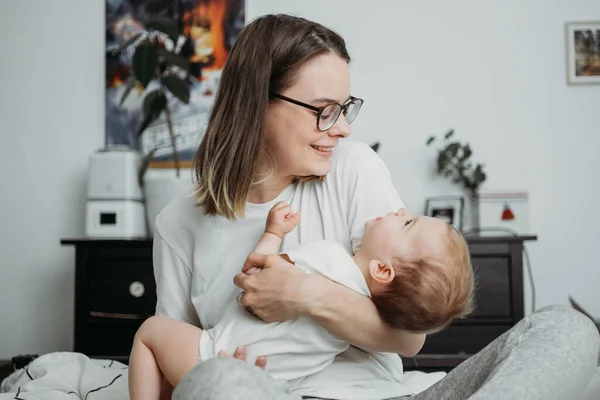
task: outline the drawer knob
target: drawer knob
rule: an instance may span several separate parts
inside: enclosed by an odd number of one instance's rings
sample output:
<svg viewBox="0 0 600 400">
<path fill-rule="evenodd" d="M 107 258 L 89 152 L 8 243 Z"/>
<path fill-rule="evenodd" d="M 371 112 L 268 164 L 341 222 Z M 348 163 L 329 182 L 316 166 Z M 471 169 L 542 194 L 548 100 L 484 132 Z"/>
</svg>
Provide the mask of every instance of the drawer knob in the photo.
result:
<svg viewBox="0 0 600 400">
<path fill-rule="evenodd" d="M 139 281 L 135 281 L 130 284 L 129 289 L 129 293 L 134 297 L 138 298 L 144 295 L 145 289 L 144 285 L 140 282 Z"/>
</svg>

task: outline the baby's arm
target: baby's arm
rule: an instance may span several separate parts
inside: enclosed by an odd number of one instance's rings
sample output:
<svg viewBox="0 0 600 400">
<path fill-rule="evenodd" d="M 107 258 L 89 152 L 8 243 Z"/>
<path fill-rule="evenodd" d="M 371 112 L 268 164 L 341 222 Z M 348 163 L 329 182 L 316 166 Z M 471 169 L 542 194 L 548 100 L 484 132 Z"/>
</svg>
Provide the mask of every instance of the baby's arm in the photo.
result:
<svg viewBox="0 0 600 400">
<path fill-rule="evenodd" d="M 253 252 L 264 254 L 271 254 L 278 253 L 284 236 L 295 228 L 300 219 L 300 213 L 298 212 L 294 213 L 290 205 L 285 202 L 279 202 L 273 206 L 269 213 L 266 224 L 265 231 L 258 242 Z"/>
</svg>

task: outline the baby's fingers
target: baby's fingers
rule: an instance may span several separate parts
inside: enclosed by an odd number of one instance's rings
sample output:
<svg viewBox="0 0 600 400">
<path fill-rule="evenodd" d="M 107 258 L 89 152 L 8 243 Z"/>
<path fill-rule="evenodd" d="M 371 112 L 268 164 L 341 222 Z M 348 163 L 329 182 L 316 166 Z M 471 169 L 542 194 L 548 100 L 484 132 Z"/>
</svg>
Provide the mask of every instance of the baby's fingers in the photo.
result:
<svg viewBox="0 0 600 400">
<path fill-rule="evenodd" d="M 246 361 L 247 357 L 247 350 L 245 346 L 241 346 L 236 349 L 234 354 L 234 358 L 244 361 Z"/>
<path fill-rule="evenodd" d="M 299 210 L 298 212 L 294 213 L 292 217 L 290 219 L 296 223 L 298 223 L 299 222 L 301 217 L 300 212 Z"/>
<path fill-rule="evenodd" d="M 256 361 L 255 364 L 257 366 L 263 369 L 265 369 L 267 362 L 267 361 L 266 357 L 262 356 L 259 356 Z"/>
</svg>

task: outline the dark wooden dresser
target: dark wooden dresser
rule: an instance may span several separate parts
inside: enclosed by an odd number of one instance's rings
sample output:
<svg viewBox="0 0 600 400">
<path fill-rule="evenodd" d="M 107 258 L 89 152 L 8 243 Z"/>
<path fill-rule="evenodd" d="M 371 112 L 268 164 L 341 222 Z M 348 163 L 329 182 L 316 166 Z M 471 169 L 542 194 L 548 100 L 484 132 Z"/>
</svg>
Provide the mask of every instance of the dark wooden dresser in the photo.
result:
<svg viewBox="0 0 600 400">
<path fill-rule="evenodd" d="M 64 239 L 61 244 L 75 246 L 75 315 L 74 350 L 95 358 L 109 358 L 127 362 L 134 335 L 143 321 L 154 313 L 156 298 L 156 288 L 153 273 L 151 240 L 112 240 Z M 477 280 L 476 299 L 476 310 L 470 317 L 456 322 L 441 332 L 428 338 L 423 349 L 416 357 L 403 359 L 406 369 L 433 370 L 449 370 L 484 347 L 518 322 L 524 315 L 523 284 L 523 245 L 526 240 L 536 240 L 535 236 L 517 237 L 471 237 L 467 239 Z"/>
<path fill-rule="evenodd" d="M 153 271 L 152 258 L 152 240 L 117 240 L 65 239 L 60 242 L 64 245 L 73 245 L 75 249 L 75 304 L 74 327 L 74 351 L 96 358 L 110 358 L 127 363 L 134 336 L 142 322 L 155 313 L 156 297 L 156 288 Z"/>
<path fill-rule="evenodd" d="M 416 369 L 427 372 L 429 371 L 450 370 L 472 355 L 478 352 L 521 320 L 524 316 L 523 259 L 525 242 L 537 240 L 536 236 L 503 236 L 501 237 L 468 237 L 467 240 L 476 277 L 475 310 L 469 317 L 454 322 L 444 330 L 427 338 L 424 347 L 416 357 L 403 359 L 406 370 Z"/>
</svg>

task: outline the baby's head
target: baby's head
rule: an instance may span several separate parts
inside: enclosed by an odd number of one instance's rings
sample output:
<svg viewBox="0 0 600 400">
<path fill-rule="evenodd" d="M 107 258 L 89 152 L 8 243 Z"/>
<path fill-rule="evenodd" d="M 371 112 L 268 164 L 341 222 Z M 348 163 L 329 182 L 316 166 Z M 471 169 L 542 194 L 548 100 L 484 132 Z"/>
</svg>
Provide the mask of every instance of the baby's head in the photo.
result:
<svg viewBox="0 0 600 400">
<path fill-rule="evenodd" d="M 468 247 L 462 236 L 455 228 L 443 221 L 435 218 L 408 215 L 404 210 L 369 221 L 365 225 L 362 246 L 357 256 L 369 260 L 367 277 L 373 300 L 377 307 L 382 318 L 391 326 L 410 331 L 427 332 L 437 331 L 448 325 L 452 320 L 466 316 L 472 309 L 474 286 L 474 280 Z"/>
</svg>

